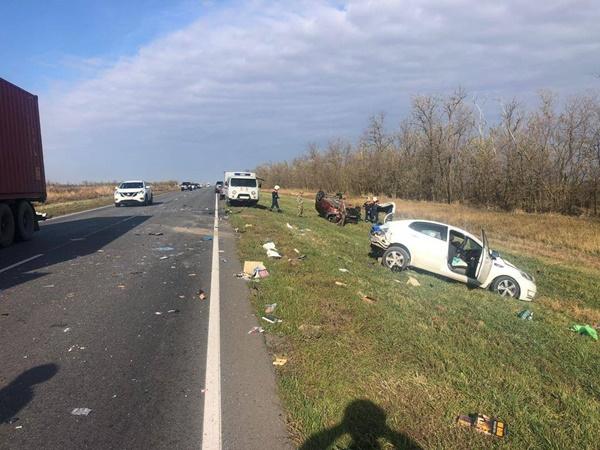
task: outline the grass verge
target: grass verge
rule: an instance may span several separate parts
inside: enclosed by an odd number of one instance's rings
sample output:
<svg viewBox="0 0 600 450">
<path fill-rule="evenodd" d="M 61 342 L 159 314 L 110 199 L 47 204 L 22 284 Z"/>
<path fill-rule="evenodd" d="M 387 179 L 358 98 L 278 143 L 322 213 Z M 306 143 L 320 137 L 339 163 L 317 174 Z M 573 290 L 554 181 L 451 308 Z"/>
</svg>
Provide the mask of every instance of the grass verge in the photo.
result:
<svg viewBox="0 0 600 450">
<path fill-rule="evenodd" d="M 305 218 L 296 218 L 294 198 L 282 196 L 282 215 L 257 208 L 234 208 L 229 220 L 242 231 L 239 248 L 242 260 L 263 260 L 272 276 L 253 284 L 252 302 L 260 318 L 266 304 L 277 303 L 276 315 L 284 321 L 274 325 L 264 323 L 268 346 L 274 355 L 288 357 L 288 364 L 277 368 L 280 394 L 288 411 L 289 427 L 295 442 L 303 448 L 392 448 L 396 447 L 451 448 L 594 448 L 600 439 L 600 382 L 598 378 L 600 343 L 568 331 L 571 324 L 600 321 L 600 279 L 593 265 L 578 269 L 574 264 L 506 250 L 502 255 L 537 276 L 539 298 L 532 304 L 503 299 L 491 293 L 414 271 L 391 273 L 369 257 L 368 224 L 337 227 L 318 217 L 307 200 Z M 455 416 L 475 412 L 496 416 L 507 422 L 510 435 L 502 441 L 455 426 Z M 272 239 L 285 258 L 267 261 L 261 244 Z M 522 321 L 515 316 L 526 307 L 534 312 L 534 321 Z M 419 279 L 420 287 L 406 285 L 408 275 Z M 363 293 L 377 300 L 372 305 L 360 299 Z M 487 231 L 494 236 L 494 221 L 489 218 Z M 297 261 L 294 248 L 308 257 Z"/>
</svg>

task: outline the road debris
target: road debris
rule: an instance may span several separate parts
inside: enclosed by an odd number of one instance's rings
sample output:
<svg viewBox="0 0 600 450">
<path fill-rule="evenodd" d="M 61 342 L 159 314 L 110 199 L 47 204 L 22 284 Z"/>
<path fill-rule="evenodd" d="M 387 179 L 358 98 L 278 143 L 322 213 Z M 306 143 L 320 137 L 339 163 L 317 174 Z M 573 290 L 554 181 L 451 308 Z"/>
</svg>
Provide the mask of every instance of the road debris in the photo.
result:
<svg viewBox="0 0 600 450">
<path fill-rule="evenodd" d="M 281 366 L 285 365 L 288 361 L 287 358 L 283 357 L 276 357 L 272 364 L 275 366 Z"/>
<path fill-rule="evenodd" d="M 204 291 L 205 290 L 200 289 L 198 292 L 198 296 L 200 300 L 205 300 L 207 297 Z"/>
<path fill-rule="evenodd" d="M 162 315 L 163 313 L 159 311 L 157 311 L 156 310 L 155 315 Z"/>
<path fill-rule="evenodd" d="M 63 331 L 65 333 L 69 332 L 71 329 L 70 327 L 66 327 L 68 328 L 64 328 Z"/>
<path fill-rule="evenodd" d="M 48 284 L 50 285 L 45 285 L 42 287 L 47 288 L 53 288 L 56 286 L 53 284 Z"/>
<path fill-rule="evenodd" d="M 168 310 L 167 313 L 171 314 L 175 313 L 179 313 L 180 311 L 177 309 L 170 309 L 172 310 Z"/>
<path fill-rule="evenodd" d="M 252 279 L 250 275 L 243 272 L 235 274 L 234 275 L 235 277 L 241 279 L 248 281 L 249 281 Z"/>
<path fill-rule="evenodd" d="M 282 257 L 276 250 L 267 250 L 267 257 L 279 259 Z"/>
<path fill-rule="evenodd" d="M 153 248 L 153 250 L 162 252 L 166 252 L 176 250 L 172 247 L 166 246 L 162 247 Z"/>
<path fill-rule="evenodd" d="M 417 287 L 421 286 L 420 282 L 415 278 L 411 276 L 409 276 L 406 284 L 416 287 Z"/>
<path fill-rule="evenodd" d="M 293 250 L 295 253 L 300 254 L 300 251 L 296 248 L 293 249 Z"/>
<path fill-rule="evenodd" d="M 194 277 L 198 274 L 194 273 L 189 273 L 188 276 L 190 277 Z"/>
<path fill-rule="evenodd" d="M 523 320 L 533 320 L 533 312 L 527 309 L 524 309 L 517 314 L 517 318 L 518 317 Z"/>
<path fill-rule="evenodd" d="M 376 303 L 377 301 L 376 299 L 367 295 L 366 295 L 359 291 L 357 294 L 361 299 L 361 300 L 365 302 L 365 303 L 372 304 Z"/>
<path fill-rule="evenodd" d="M 168 258 L 168 256 L 163 256 L 158 259 L 163 260 L 169 259 Z"/>
<path fill-rule="evenodd" d="M 271 315 L 264 315 L 266 316 L 262 316 L 262 319 L 272 324 L 280 323 L 283 322 L 283 321 L 275 316 Z"/>
<path fill-rule="evenodd" d="M 213 237 L 208 235 L 204 235 L 206 236 L 202 236 L 201 240 L 204 241 L 212 241 L 213 239 Z"/>
<path fill-rule="evenodd" d="M 587 325 L 579 325 L 575 324 L 570 327 L 570 330 L 576 332 L 581 335 L 588 336 L 592 338 L 597 341 L 598 339 L 598 334 L 596 330 L 592 326 L 585 324 Z"/>
<path fill-rule="evenodd" d="M 164 234 L 161 232 L 149 232 L 148 235 L 153 236 L 161 236 Z"/>
<path fill-rule="evenodd" d="M 288 223 L 286 223 L 287 228 L 293 230 L 297 228 L 293 226 Z"/>
<path fill-rule="evenodd" d="M 339 268 L 338 270 L 343 273 L 349 273 L 350 271 L 348 269 L 344 268 Z"/>
<path fill-rule="evenodd" d="M 83 407 L 81 408 L 74 408 L 71 412 L 72 415 L 81 416 L 88 416 L 92 410 L 93 409 Z"/>
<path fill-rule="evenodd" d="M 77 345 L 71 345 L 73 346 L 69 347 L 67 351 L 70 352 L 71 352 L 76 349 L 80 350 L 84 350 L 87 348 L 84 346 L 80 346 L 76 344 Z"/>
<path fill-rule="evenodd" d="M 248 331 L 248 334 L 255 334 L 264 333 L 264 328 L 257 326 L 253 327 Z"/>
<path fill-rule="evenodd" d="M 339 281 L 335 281 L 335 285 L 343 287 L 346 287 L 347 285 L 348 284 Z"/>
<path fill-rule="evenodd" d="M 245 223 L 244 228 L 249 228 L 253 227 L 253 224 L 246 224 Z"/>
<path fill-rule="evenodd" d="M 458 425 L 473 428 L 477 431 L 487 435 L 498 437 L 502 438 L 506 436 L 507 428 L 504 422 L 495 418 L 491 418 L 483 414 L 475 413 L 476 414 L 464 415 L 459 415 L 456 420 Z"/>
<path fill-rule="evenodd" d="M 125 289 L 126 287 L 125 285 L 121 284 L 120 284 L 116 286 L 120 289 Z"/>
<path fill-rule="evenodd" d="M 277 307 L 277 303 L 272 303 L 274 304 L 269 304 L 265 305 L 265 314 L 272 314 L 275 310 Z"/>
</svg>

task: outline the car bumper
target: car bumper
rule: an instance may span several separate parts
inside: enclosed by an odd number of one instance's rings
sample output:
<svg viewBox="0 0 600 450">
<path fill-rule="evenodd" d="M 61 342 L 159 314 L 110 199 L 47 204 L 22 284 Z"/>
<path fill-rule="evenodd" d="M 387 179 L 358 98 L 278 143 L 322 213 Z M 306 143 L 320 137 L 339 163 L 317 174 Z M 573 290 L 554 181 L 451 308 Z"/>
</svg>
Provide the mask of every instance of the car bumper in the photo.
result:
<svg viewBox="0 0 600 450">
<path fill-rule="evenodd" d="M 145 200 L 145 196 L 131 197 L 120 197 L 122 196 L 117 197 L 115 196 L 114 200 L 115 204 L 143 204 Z"/>
<path fill-rule="evenodd" d="M 527 280 L 519 280 L 520 294 L 519 299 L 523 301 L 533 301 L 537 294 L 537 287 L 535 283 L 531 281 Z"/>
</svg>

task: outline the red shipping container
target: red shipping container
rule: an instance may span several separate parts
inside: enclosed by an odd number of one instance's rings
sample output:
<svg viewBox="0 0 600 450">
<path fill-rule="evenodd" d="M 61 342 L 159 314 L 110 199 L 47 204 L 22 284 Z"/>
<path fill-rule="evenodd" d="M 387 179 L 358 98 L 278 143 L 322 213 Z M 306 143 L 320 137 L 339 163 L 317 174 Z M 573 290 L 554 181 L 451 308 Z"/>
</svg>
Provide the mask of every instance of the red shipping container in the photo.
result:
<svg viewBox="0 0 600 450">
<path fill-rule="evenodd" d="M 46 188 L 38 100 L 36 96 L 0 78 L 0 200 L 15 200 L 20 199 L 32 201 L 46 201 Z"/>
</svg>

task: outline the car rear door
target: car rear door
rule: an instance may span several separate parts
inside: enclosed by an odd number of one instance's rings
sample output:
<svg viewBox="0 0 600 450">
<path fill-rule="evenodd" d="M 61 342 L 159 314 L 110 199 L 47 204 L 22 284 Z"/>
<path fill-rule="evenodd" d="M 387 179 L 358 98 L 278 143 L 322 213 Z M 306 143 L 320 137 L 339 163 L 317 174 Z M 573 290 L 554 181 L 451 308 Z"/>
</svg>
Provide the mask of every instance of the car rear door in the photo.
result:
<svg viewBox="0 0 600 450">
<path fill-rule="evenodd" d="M 446 262 L 447 254 L 447 239 L 448 227 L 440 224 L 416 221 L 409 225 L 409 233 L 412 242 L 409 249 L 411 252 L 411 265 L 415 267 L 436 273 L 441 275 L 443 266 Z"/>
<path fill-rule="evenodd" d="M 484 284 L 487 280 L 491 271 L 493 265 L 493 261 L 491 255 L 487 238 L 484 230 L 482 230 L 482 250 L 480 258 L 475 276 L 479 284 Z"/>
</svg>

